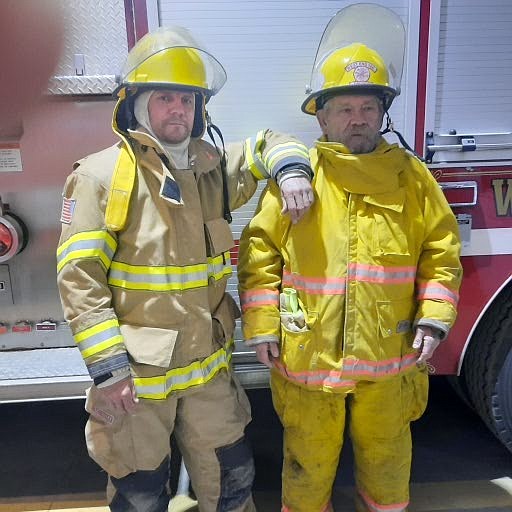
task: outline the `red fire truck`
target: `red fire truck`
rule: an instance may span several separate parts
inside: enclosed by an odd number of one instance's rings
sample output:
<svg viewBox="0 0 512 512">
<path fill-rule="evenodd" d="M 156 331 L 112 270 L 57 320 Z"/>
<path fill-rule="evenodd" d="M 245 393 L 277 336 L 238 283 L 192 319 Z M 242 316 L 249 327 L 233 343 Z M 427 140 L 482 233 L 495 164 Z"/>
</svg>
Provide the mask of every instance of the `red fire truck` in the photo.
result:
<svg viewBox="0 0 512 512">
<path fill-rule="evenodd" d="M 293 133 L 310 145 L 319 134 L 316 120 L 299 111 L 318 42 L 326 23 L 339 9 L 356 2 L 339 0 L 275 0 L 271 1 L 229 0 L 210 2 L 195 0 L 105 0 L 99 3 L 82 0 L 61 0 L 66 29 L 64 51 L 41 105 L 22 120 L 22 124 L 0 141 L 0 402 L 81 398 L 91 382 L 61 311 L 56 285 L 55 252 L 58 241 L 62 186 L 75 160 L 115 142 L 110 126 L 116 76 L 130 47 L 146 32 L 162 25 L 178 24 L 189 28 L 225 66 L 229 83 L 209 104 L 209 112 L 228 140 L 241 140 L 266 127 Z M 497 437 L 512 451 L 512 91 L 512 2 L 503 0 L 451 0 L 373 0 L 397 12 L 406 26 L 407 49 L 401 93 L 390 110 L 395 126 L 425 160 L 444 191 L 458 220 L 463 246 L 464 275 L 457 323 L 430 363 L 432 374 L 448 376 L 459 393 L 480 415 Z M 233 363 L 245 387 L 267 386 L 268 372 L 243 345 L 239 328 Z M 246 207 L 234 213 L 233 230 L 236 240 L 255 209 L 256 196 Z M 229 290 L 236 296 L 236 246 L 232 252 L 233 274 Z"/>
</svg>

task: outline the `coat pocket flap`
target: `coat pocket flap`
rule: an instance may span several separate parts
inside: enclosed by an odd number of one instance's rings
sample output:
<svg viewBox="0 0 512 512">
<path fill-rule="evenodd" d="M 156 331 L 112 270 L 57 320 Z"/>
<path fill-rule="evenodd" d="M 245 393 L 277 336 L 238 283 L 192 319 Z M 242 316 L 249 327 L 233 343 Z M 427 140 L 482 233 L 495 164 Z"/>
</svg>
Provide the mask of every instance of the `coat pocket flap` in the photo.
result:
<svg viewBox="0 0 512 512">
<path fill-rule="evenodd" d="M 228 223 L 225 219 L 220 218 L 212 220 L 206 222 L 205 225 L 206 238 L 208 243 L 208 256 L 215 256 L 221 254 L 226 251 L 228 251 L 235 245 L 234 242 L 232 233 Z"/>
<path fill-rule="evenodd" d="M 139 363 L 168 368 L 170 364 L 171 359 L 179 332 L 177 330 L 121 324 L 120 329 L 123 336 L 125 345 L 128 352 L 135 362 Z"/>
<path fill-rule="evenodd" d="M 228 341 L 233 337 L 235 326 L 235 319 L 240 317 L 240 310 L 236 302 L 230 294 L 226 293 L 223 298 L 218 307 L 212 315 L 214 321 L 213 324 L 214 335 L 215 341 L 221 342 L 222 344 Z"/>
<path fill-rule="evenodd" d="M 401 299 L 403 300 L 385 301 L 377 301 L 376 305 L 378 318 L 378 322 L 380 333 L 383 338 L 387 338 L 394 335 L 407 333 L 412 331 L 412 322 L 414 314 L 415 305 L 413 299 Z"/>
</svg>

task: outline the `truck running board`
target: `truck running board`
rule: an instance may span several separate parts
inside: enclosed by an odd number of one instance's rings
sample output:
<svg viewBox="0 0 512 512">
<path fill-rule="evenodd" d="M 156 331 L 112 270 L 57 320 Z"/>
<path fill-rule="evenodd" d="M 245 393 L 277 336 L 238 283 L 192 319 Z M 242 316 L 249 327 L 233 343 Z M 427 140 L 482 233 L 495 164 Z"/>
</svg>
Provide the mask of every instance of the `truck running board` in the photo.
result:
<svg viewBox="0 0 512 512">
<path fill-rule="evenodd" d="M 85 398 L 85 390 L 91 385 L 91 381 L 79 351 L 76 347 L 67 347 L 16 351 L 0 351 L 0 403 L 21 402 Z M 257 362 L 254 352 L 240 351 L 235 351 L 233 355 L 233 362 L 236 376 L 245 388 L 261 388 L 268 387 L 269 377 L 269 369 Z"/>
</svg>

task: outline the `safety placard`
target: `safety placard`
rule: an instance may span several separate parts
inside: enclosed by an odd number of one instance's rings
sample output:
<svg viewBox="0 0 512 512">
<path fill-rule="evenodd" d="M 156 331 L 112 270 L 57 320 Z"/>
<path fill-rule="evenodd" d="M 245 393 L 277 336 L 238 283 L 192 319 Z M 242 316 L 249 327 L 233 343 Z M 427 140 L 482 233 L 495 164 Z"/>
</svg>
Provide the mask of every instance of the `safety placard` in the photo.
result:
<svg viewBox="0 0 512 512">
<path fill-rule="evenodd" d="M 16 142 L 0 142 L 0 172 L 20 172 L 23 170 L 22 167 L 20 144 Z"/>
</svg>

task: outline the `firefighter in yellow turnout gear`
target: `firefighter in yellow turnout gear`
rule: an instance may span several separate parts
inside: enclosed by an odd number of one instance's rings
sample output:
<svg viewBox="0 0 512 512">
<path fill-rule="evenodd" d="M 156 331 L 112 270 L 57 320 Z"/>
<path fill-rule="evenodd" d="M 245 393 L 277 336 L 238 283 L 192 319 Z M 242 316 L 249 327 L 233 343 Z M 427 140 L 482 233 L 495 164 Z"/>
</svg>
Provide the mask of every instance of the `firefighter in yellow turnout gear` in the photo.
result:
<svg viewBox="0 0 512 512">
<path fill-rule="evenodd" d="M 108 498 L 111 511 L 165 512 L 168 505 L 170 434 L 174 433 L 189 473 L 201 512 L 254 511 L 251 493 L 254 471 L 252 455 L 244 437 L 244 428 L 250 420 L 250 405 L 232 372 L 231 359 L 237 305 L 225 288 L 231 272 L 230 251 L 234 244 L 228 223 L 229 211 L 242 205 L 254 194 L 258 179 L 273 177 L 281 184 L 284 197 L 297 207 L 291 213 L 296 221 L 311 200 L 311 171 L 306 148 L 295 139 L 265 130 L 245 142 L 228 146 L 225 152 L 201 140 L 206 124 L 205 102 L 221 88 L 226 78 L 223 67 L 184 29 L 170 26 L 148 34 L 130 51 L 122 74 L 112 126 L 121 139 L 117 145 L 80 160 L 65 183 L 62 216 L 62 232 L 57 253 L 59 289 L 65 315 L 94 383 L 85 404 L 90 416 L 86 429 L 88 453 L 109 475 Z"/>
<path fill-rule="evenodd" d="M 384 116 L 399 88 L 388 71 L 389 61 L 367 44 L 349 42 L 340 48 L 331 25 L 325 33 L 329 40 L 317 53 L 311 92 L 302 107 L 305 112 L 316 115 L 323 133 L 310 152 L 314 173 L 315 202 L 300 223 L 294 225 L 279 215 L 280 203 L 278 187 L 269 182 L 256 213 L 241 236 L 238 271 L 244 335 L 249 345 L 255 347 L 259 360 L 271 368 L 271 385 L 274 405 L 284 427 L 284 448 L 282 512 L 322 512 L 332 510 L 331 493 L 342 446 L 346 418 L 354 450 L 357 512 L 400 512 L 407 511 L 412 448 L 410 422 L 420 417 L 426 407 L 428 384 L 426 361 L 448 332 L 455 319 L 461 273 L 457 223 L 438 185 L 422 162 L 404 149 L 386 142 L 379 132 Z M 386 13 L 371 17 L 381 22 Z M 333 23 L 347 15 L 343 10 Z"/>
</svg>

